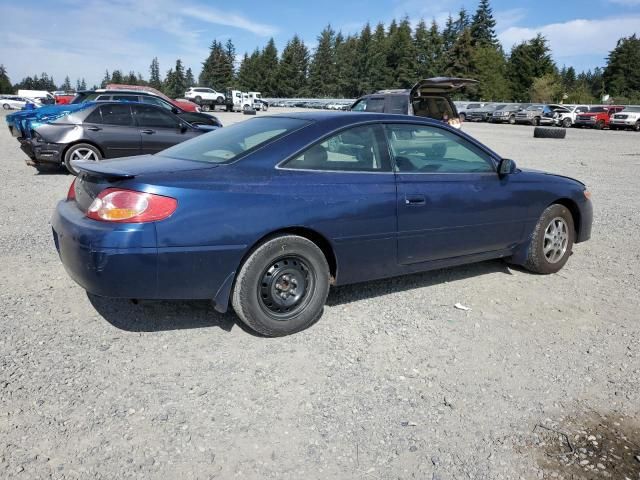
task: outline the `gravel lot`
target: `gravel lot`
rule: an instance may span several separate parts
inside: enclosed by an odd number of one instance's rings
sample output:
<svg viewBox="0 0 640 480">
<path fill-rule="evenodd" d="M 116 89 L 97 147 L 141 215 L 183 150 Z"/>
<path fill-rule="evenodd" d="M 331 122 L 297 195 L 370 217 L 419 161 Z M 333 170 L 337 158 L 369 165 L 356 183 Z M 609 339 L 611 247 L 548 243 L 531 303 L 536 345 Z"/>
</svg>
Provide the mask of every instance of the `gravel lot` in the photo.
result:
<svg viewBox="0 0 640 480">
<path fill-rule="evenodd" d="M 640 135 L 632 132 L 569 130 L 566 140 L 532 139 L 532 127 L 465 123 L 464 129 L 521 166 L 554 171 L 584 180 L 592 191 L 596 217 L 591 241 L 578 245 L 565 269 L 553 276 L 536 276 L 498 261 L 333 289 L 323 319 L 309 330 L 286 338 L 268 339 L 252 335 L 236 324 L 234 314 L 219 315 L 207 302 L 131 302 L 91 298 L 65 274 L 52 243 L 49 220 L 56 201 L 65 196 L 72 177 L 64 174 L 40 174 L 24 164 L 24 155 L 6 129 L 2 114 L 0 128 L 0 412 L 0 478 L 289 479 L 430 479 L 640 478 L 640 414 Z M 242 114 L 219 114 L 224 124 L 247 119 Z M 472 308 L 469 312 L 453 308 L 457 302 Z"/>
</svg>

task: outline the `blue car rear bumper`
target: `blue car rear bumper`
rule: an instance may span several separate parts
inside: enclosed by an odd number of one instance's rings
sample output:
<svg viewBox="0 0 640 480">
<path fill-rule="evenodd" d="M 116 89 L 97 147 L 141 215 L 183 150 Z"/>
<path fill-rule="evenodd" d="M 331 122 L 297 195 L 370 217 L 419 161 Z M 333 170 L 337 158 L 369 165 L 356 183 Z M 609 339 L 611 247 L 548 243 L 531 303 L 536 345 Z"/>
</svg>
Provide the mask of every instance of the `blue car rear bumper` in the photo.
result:
<svg viewBox="0 0 640 480">
<path fill-rule="evenodd" d="M 89 219 L 79 210 L 74 202 L 60 201 L 51 220 L 55 245 L 61 260 L 70 276 L 87 291 L 99 296 L 118 298 L 161 299 L 214 299 L 218 310 L 225 311 L 233 275 L 247 247 L 243 245 L 172 247 L 158 247 L 155 223 L 125 224 L 102 222 Z"/>
</svg>

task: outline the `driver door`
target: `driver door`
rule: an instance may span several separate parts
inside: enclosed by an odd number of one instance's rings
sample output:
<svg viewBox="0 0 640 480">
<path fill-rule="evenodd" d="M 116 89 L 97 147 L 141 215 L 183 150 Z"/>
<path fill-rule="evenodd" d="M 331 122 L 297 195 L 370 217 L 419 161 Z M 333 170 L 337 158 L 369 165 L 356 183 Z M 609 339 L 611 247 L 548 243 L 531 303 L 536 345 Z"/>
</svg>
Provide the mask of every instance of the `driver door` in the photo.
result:
<svg viewBox="0 0 640 480">
<path fill-rule="evenodd" d="M 398 262 L 405 265 L 502 250 L 513 246 L 521 240 L 526 214 L 526 203 L 518 201 L 517 189 L 510 182 L 508 176 L 502 179 L 497 174 L 494 161 L 489 154 L 476 145 L 456 133 L 434 126 L 403 123 L 386 125 L 385 129 L 393 159 L 397 186 L 398 244 Z"/>
</svg>

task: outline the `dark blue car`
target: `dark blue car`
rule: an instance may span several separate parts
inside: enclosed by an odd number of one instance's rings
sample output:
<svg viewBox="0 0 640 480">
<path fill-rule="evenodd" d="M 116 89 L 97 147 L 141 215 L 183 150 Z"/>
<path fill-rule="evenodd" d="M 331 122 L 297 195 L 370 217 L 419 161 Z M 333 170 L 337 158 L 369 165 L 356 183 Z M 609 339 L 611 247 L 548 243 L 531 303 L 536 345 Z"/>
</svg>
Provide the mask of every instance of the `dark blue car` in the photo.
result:
<svg viewBox="0 0 640 480">
<path fill-rule="evenodd" d="M 574 243 L 589 240 L 592 221 L 590 194 L 580 181 L 552 174 L 517 169 L 513 160 L 504 159 L 471 137 L 435 120 L 411 116 L 353 113 L 306 113 L 254 118 L 198 137 L 153 155 L 96 162 L 73 162 L 80 173 L 69 191 L 68 198 L 59 203 L 52 220 L 55 243 L 67 271 L 86 290 L 99 296 L 152 299 L 212 299 L 218 311 L 225 312 L 230 301 L 239 317 L 254 330 L 271 337 L 305 329 L 321 316 L 330 285 L 341 285 L 503 257 L 536 273 L 556 273 L 568 260 Z"/>
</svg>

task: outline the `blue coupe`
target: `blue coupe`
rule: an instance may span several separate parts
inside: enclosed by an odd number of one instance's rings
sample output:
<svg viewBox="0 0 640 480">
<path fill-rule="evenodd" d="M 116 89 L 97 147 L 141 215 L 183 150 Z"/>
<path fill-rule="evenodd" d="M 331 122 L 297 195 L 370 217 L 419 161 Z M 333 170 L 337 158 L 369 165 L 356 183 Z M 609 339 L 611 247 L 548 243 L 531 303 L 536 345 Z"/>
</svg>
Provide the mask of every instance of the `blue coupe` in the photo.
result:
<svg viewBox="0 0 640 480">
<path fill-rule="evenodd" d="M 571 254 L 573 244 L 590 239 L 592 220 L 591 196 L 582 182 L 558 175 L 518 169 L 512 159 L 504 159 L 471 137 L 438 121 L 412 116 L 381 114 L 322 112 L 259 117 L 208 133 L 155 154 L 114 160 L 73 162 L 80 173 L 70 188 L 67 199 L 59 203 L 52 220 L 55 245 L 70 276 L 88 291 L 98 296 L 151 299 L 212 299 L 218 311 L 225 312 L 230 301 L 239 318 L 256 331 L 272 337 L 306 329 L 321 316 L 330 285 L 342 285 L 502 257 L 537 273 L 550 274 L 562 269 Z"/>
</svg>

